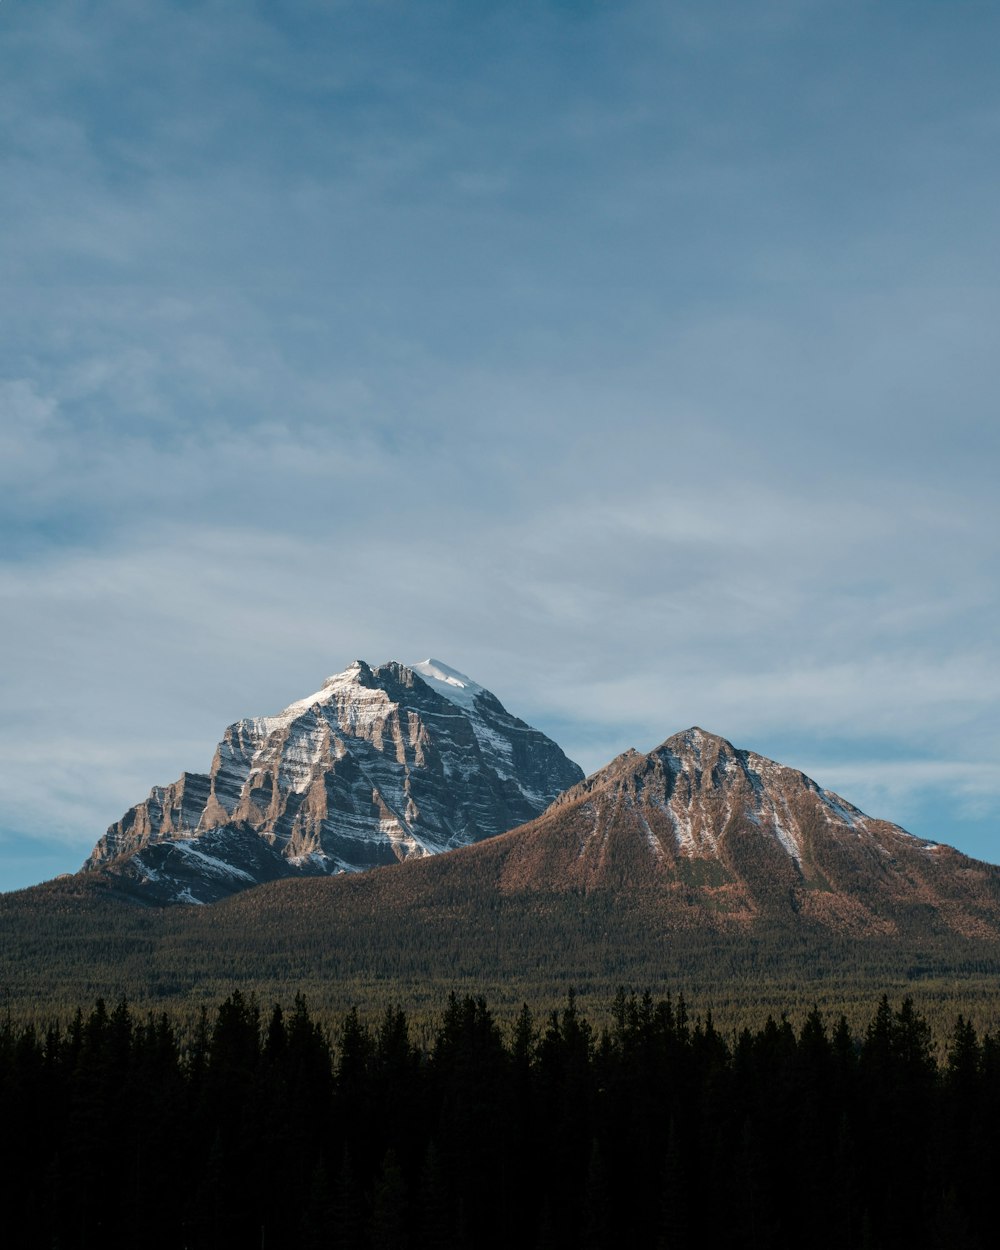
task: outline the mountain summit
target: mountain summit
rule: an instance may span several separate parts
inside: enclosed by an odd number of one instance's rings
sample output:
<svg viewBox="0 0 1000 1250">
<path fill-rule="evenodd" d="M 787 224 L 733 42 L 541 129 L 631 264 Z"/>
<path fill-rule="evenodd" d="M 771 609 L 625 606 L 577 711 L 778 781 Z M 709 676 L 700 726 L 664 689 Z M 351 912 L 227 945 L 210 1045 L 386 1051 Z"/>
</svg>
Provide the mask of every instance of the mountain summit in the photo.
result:
<svg viewBox="0 0 1000 1250">
<path fill-rule="evenodd" d="M 439 660 L 428 659 L 410 667 L 393 661 L 373 668 L 360 659 L 325 681 L 319 691 L 293 703 L 275 716 L 239 720 L 225 731 L 208 774 L 186 773 L 174 784 L 157 788 L 105 832 L 83 870 L 109 870 L 151 901 L 208 902 L 260 882 L 300 873 L 321 875 L 356 870 L 432 854 L 490 837 L 534 818 L 584 774 L 552 740 L 506 711 L 493 694 Z"/>
<path fill-rule="evenodd" d="M 973 860 L 946 845 L 921 839 L 886 821 L 872 818 L 797 770 L 734 746 L 728 740 L 695 727 L 673 736 L 646 755 L 630 750 L 564 793 L 540 817 L 490 844 L 462 851 L 461 862 L 478 881 L 492 880 L 502 895 L 606 892 L 651 908 L 668 928 L 734 929 L 793 919 L 856 936 L 935 931 L 990 938 L 1000 935 L 1000 868 Z M 459 860 L 449 874 L 454 889 Z"/>
</svg>

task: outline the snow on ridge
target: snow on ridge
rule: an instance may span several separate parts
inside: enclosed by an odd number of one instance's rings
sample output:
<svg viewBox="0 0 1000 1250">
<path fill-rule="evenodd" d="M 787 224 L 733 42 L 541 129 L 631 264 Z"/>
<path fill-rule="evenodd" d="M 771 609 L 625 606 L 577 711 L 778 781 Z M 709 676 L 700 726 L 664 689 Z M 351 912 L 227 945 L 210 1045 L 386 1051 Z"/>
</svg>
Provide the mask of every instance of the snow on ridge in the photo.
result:
<svg viewBox="0 0 1000 1250">
<path fill-rule="evenodd" d="M 214 856 L 208 854 L 195 847 L 190 840 L 177 840 L 172 843 L 172 849 L 182 852 L 184 856 L 194 859 L 204 870 L 212 875 L 233 877 L 255 883 L 255 878 L 248 872 Z"/>
<path fill-rule="evenodd" d="M 643 828 L 647 844 L 655 859 L 662 861 L 666 858 L 664 849 L 659 839 L 654 833 L 644 812 L 641 804 L 636 804 L 630 796 L 628 802 L 630 807 L 638 818 Z"/>
<path fill-rule="evenodd" d="M 469 677 L 439 660 L 430 658 L 408 666 L 432 687 L 436 692 L 465 710 L 473 710 L 476 696 L 485 689 L 473 681 Z"/>
<path fill-rule="evenodd" d="M 506 779 L 515 779 L 512 761 L 513 753 L 510 741 L 494 731 L 478 717 L 469 717 L 481 748 L 484 752 L 500 757 L 492 760 L 493 766 L 498 775 Z"/>
<path fill-rule="evenodd" d="M 368 711 L 373 716 L 377 714 L 370 705 L 380 705 L 380 710 L 390 702 L 385 693 L 377 687 L 369 689 L 359 686 L 358 674 L 365 665 L 363 661 L 355 660 L 344 670 L 326 678 L 321 689 L 290 704 L 274 716 L 250 718 L 251 723 L 262 726 L 266 734 L 278 728 L 286 727 L 316 705 L 327 705 L 334 701 L 336 696 L 351 689 L 355 703 L 362 702 L 369 705 Z M 359 700 L 358 694 L 362 691 L 366 697 Z"/>
<path fill-rule="evenodd" d="M 390 701 L 386 693 L 377 686 L 370 688 L 361 687 L 357 681 L 364 662 L 356 660 L 343 671 L 327 677 L 321 689 L 290 704 L 276 715 L 252 719 L 267 733 L 286 727 L 316 705 L 329 705 L 343 692 L 350 690 L 352 707 L 356 709 L 356 722 L 362 723 L 384 713 Z M 467 714 L 475 711 L 475 699 L 485 689 L 466 675 L 437 659 L 429 658 L 408 667 L 462 712 Z"/>
<path fill-rule="evenodd" d="M 789 857 L 801 864 L 802 855 L 798 840 L 793 832 L 782 823 L 775 806 L 772 812 L 773 827 L 776 838 Z M 783 800 L 783 805 L 791 824 L 791 819 L 787 804 Z"/>
<path fill-rule="evenodd" d="M 186 887 L 175 896 L 175 901 L 179 903 L 184 903 L 204 906 L 204 900 L 195 897 L 192 893 L 190 887 Z"/>
<path fill-rule="evenodd" d="M 516 781 L 512 745 L 507 737 L 498 733 L 486 723 L 476 701 L 479 693 L 490 693 L 466 675 L 437 659 L 430 658 L 408 666 L 439 694 L 459 708 L 469 721 L 483 754 L 501 779 Z M 521 783 L 517 783 L 523 794 L 529 793 Z"/>
<path fill-rule="evenodd" d="M 851 805 L 830 790 L 820 790 L 820 796 L 828 812 L 832 812 L 834 816 L 854 830 L 859 823 L 863 823 L 865 819 L 860 810 Z"/>
<path fill-rule="evenodd" d="M 351 691 L 350 707 L 354 714 L 351 718 L 352 723 L 343 727 L 349 730 L 385 714 L 390 702 L 386 692 L 377 686 L 371 688 L 359 686 L 358 676 L 364 662 L 356 660 L 343 671 L 327 677 L 320 690 L 295 701 L 273 716 L 248 718 L 248 724 L 266 735 L 277 729 L 286 727 L 317 705 L 324 706 L 334 702 L 341 693 Z M 437 659 L 429 658 L 408 667 L 464 714 L 476 713 L 475 701 L 479 693 L 487 693 L 484 688 L 466 675 Z"/>
<path fill-rule="evenodd" d="M 662 812 L 671 821 L 678 851 L 688 857 L 697 856 L 698 848 L 690 812 L 682 809 L 680 813 L 676 811 L 673 803 L 651 795 L 650 800 L 653 806 Z M 705 839 L 713 853 L 717 850 L 715 839 L 709 829 Z"/>
</svg>

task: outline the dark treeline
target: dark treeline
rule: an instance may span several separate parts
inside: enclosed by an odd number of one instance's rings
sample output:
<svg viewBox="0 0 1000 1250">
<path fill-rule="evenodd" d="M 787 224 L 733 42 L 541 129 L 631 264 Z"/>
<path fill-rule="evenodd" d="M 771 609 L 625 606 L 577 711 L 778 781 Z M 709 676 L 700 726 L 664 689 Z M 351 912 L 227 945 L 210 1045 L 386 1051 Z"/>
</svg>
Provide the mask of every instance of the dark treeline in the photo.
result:
<svg viewBox="0 0 1000 1250">
<path fill-rule="evenodd" d="M 443 1250 L 453 1247 L 680 1247 L 702 1242 L 725 1247 L 974 1247 L 994 1244 L 996 1215 L 992 1200 L 1000 1125 L 1000 1041 L 957 1019 L 945 1059 L 936 1061 L 929 1028 L 908 999 L 895 1009 L 885 998 L 860 1036 L 843 1020 L 831 1029 L 815 1010 L 797 1031 L 784 1019 L 725 1039 L 708 1019 L 690 1020 L 683 1002 L 619 993 L 607 1028 L 595 1031 L 570 997 L 563 1009 L 537 1021 L 526 1008 L 505 1036 L 482 997 L 450 998 L 429 1049 L 416 1049 L 405 1014 L 391 1008 L 374 1028 L 350 1013 L 333 1044 L 298 997 L 292 1009 L 262 1012 L 238 991 L 181 1042 L 166 1016 L 135 1018 L 124 1002 L 110 1011 L 102 1001 L 63 1030 L 8 1025 L 0 1031 L 0 1136 L 4 1245 L 15 1247 L 313 1248 Z"/>
</svg>

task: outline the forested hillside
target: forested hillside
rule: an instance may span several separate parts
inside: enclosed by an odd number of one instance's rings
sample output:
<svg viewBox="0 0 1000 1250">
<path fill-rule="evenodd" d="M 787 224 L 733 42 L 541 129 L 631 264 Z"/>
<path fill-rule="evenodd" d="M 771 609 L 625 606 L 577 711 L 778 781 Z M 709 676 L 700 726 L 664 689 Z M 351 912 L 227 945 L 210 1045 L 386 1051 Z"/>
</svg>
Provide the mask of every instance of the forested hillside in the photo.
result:
<svg viewBox="0 0 1000 1250">
<path fill-rule="evenodd" d="M 420 1023 L 431 1019 L 448 992 L 486 994 L 502 1018 L 512 1018 L 524 1000 L 542 1012 L 559 1005 L 573 986 L 583 1007 L 600 1013 L 621 984 L 652 988 L 655 994 L 680 985 L 700 1010 L 713 1010 L 721 1027 L 762 1022 L 768 1012 L 789 1011 L 799 1017 L 813 1005 L 846 1014 L 854 1027 L 862 1027 L 882 993 L 911 994 L 941 1036 L 961 1010 L 982 1029 L 1000 1030 L 1000 1006 L 996 994 L 1000 949 L 996 941 L 916 931 L 872 940 L 837 935 L 801 920 L 747 933 L 676 927 L 657 890 L 501 894 L 489 880 L 463 870 L 468 850 L 418 863 L 342 878 L 275 882 L 206 908 L 144 908 L 115 896 L 100 879 L 71 878 L 0 898 L 0 991 L 12 1016 L 45 1027 L 52 1019 L 67 1019 L 78 1003 L 124 995 L 142 1009 L 167 1010 L 173 1020 L 194 1019 L 202 1003 L 213 1008 L 236 987 L 270 1002 L 303 991 L 321 1019 L 331 1024 L 354 1005 L 374 1017 L 394 1002 Z"/>
</svg>

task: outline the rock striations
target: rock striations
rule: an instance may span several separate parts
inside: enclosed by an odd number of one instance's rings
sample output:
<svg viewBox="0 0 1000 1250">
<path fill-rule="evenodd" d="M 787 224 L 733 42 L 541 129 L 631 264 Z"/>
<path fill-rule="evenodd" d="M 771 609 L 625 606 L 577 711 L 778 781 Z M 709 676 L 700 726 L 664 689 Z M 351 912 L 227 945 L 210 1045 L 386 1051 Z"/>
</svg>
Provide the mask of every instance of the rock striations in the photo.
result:
<svg viewBox="0 0 1000 1250">
<path fill-rule="evenodd" d="M 225 731 L 208 774 L 186 773 L 174 784 L 158 788 L 109 828 L 84 866 L 84 871 L 107 871 L 151 901 L 210 902 L 255 884 L 290 875 L 350 872 L 444 851 L 499 834 L 540 814 L 563 790 L 582 779 L 582 771 L 547 737 L 507 712 L 493 694 L 437 660 L 408 666 L 392 662 L 373 668 L 361 660 L 328 679 L 320 690 L 274 716 L 239 720 Z"/>
<path fill-rule="evenodd" d="M 541 817 L 499 839 L 458 853 L 449 869 L 449 888 L 453 893 L 462 873 L 480 884 L 488 880 L 502 896 L 603 892 L 654 913 L 669 928 L 747 929 L 790 920 L 858 936 L 933 931 L 988 938 L 1000 937 L 1000 868 L 971 859 L 950 847 L 918 838 L 893 824 L 870 817 L 804 775 L 695 727 L 674 736 L 646 755 L 631 750 L 563 794 Z"/>
</svg>

